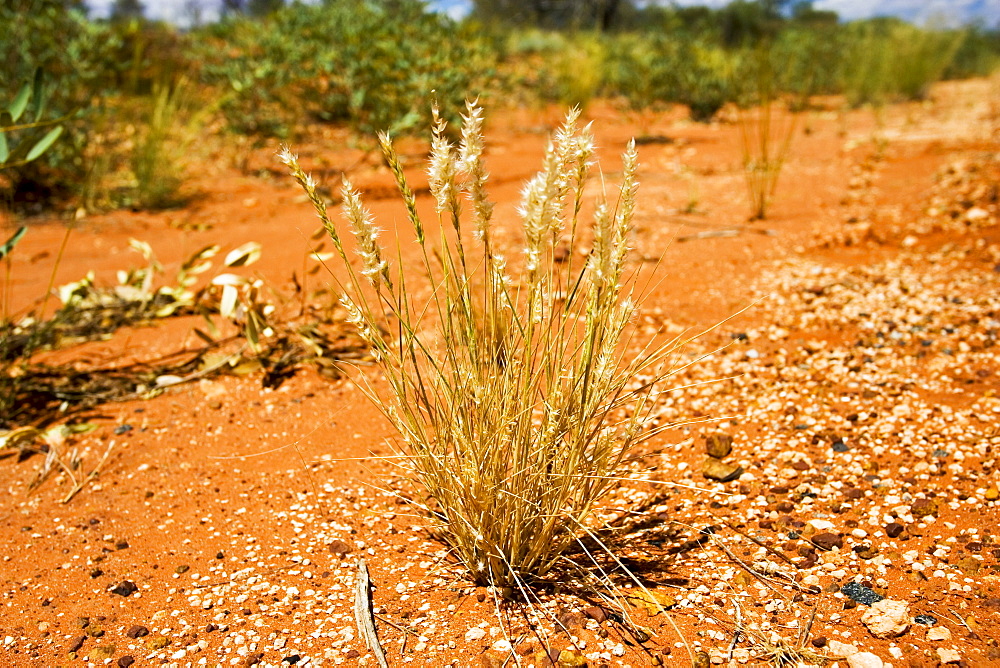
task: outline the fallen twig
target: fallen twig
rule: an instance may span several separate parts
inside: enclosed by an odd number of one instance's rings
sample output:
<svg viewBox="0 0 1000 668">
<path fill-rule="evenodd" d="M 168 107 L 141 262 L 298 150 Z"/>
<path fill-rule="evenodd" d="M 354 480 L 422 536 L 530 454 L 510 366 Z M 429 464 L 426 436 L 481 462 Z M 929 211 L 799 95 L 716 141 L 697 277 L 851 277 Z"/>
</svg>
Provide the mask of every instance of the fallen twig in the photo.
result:
<svg viewBox="0 0 1000 668">
<path fill-rule="evenodd" d="M 375 626 L 371 600 L 370 579 L 365 559 L 361 557 L 358 561 L 358 573 L 356 578 L 354 610 L 358 631 L 364 638 L 367 646 L 374 654 L 380 668 L 388 668 L 383 649 L 379 642 Z"/>
</svg>

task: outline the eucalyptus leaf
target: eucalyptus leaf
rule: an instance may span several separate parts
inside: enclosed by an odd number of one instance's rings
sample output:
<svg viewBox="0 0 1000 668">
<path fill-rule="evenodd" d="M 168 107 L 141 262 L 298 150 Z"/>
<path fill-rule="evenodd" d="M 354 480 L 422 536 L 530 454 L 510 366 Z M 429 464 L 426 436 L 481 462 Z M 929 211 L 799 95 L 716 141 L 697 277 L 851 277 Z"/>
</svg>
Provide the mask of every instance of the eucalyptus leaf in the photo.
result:
<svg viewBox="0 0 1000 668">
<path fill-rule="evenodd" d="M 21 226 L 0 248 L 0 259 L 2 259 L 8 255 L 12 251 L 14 247 L 25 235 L 27 230 L 27 226 Z"/>
<path fill-rule="evenodd" d="M 26 157 L 26 161 L 29 162 L 36 159 L 49 149 L 62 133 L 64 128 L 61 125 L 53 128 L 38 142 L 34 145 Z"/>
<path fill-rule="evenodd" d="M 43 85 L 43 71 L 40 67 L 35 70 L 33 85 L 32 99 L 33 113 L 33 121 L 37 122 L 41 119 L 47 99 Z"/>
<path fill-rule="evenodd" d="M 11 116 L 12 120 L 16 123 L 26 108 L 31 96 L 31 87 L 26 83 L 20 90 L 18 94 L 9 106 L 8 110 Z"/>
<path fill-rule="evenodd" d="M 0 130 L 0 167 L 9 159 L 10 153 L 4 130 Z"/>
</svg>

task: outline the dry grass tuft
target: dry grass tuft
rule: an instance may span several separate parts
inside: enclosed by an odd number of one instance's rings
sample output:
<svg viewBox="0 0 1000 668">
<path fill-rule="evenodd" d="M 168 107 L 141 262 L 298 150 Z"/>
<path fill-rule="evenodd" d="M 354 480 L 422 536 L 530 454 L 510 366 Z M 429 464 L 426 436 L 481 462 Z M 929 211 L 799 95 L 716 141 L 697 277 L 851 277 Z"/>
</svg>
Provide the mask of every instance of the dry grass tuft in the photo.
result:
<svg viewBox="0 0 1000 668">
<path fill-rule="evenodd" d="M 588 127 L 579 127 L 579 111 L 571 112 L 548 144 L 542 169 L 525 185 L 519 210 L 525 243 L 520 277 L 514 280 L 494 240 L 493 204 L 488 199 L 481 108 L 469 103 L 458 145 L 452 145 L 436 111 L 428 174 L 438 225 L 426 228 L 389 137 L 379 139 L 404 201 L 419 249 L 422 279 L 432 287 L 429 299 L 421 300 L 401 264 L 394 270 L 385 257 L 373 219 L 348 181 L 343 186 L 344 213 L 363 267 L 355 269 L 315 183 L 286 148 L 280 156 L 310 198 L 347 272 L 341 301 L 384 372 L 390 392 L 369 394 L 402 436 L 404 467 L 432 498 L 425 510 L 477 583 L 515 590 L 553 570 L 564 553 L 587 533 L 592 509 L 618 476 L 628 451 L 647 435 L 642 426 L 658 386 L 670 373 L 667 363 L 672 346 L 648 347 L 636 356 L 627 355 L 629 324 L 636 310 L 634 276 L 626 275 L 629 236 L 637 188 L 637 154 L 633 142 L 623 155 L 624 173 L 616 202 L 599 201 L 587 234 L 593 237 L 592 250 L 583 261 L 571 251 L 587 226 L 580 220 L 585 184 L 592 168 L 593 140 Z"/>
</svg>

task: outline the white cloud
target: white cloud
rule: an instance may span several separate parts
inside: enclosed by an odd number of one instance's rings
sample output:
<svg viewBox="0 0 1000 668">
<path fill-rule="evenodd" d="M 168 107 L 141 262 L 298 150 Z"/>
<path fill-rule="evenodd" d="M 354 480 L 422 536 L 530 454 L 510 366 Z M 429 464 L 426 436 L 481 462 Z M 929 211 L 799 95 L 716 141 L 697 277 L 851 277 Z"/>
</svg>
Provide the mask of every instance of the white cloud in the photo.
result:
<svg viewBox="0 0 1000 668">
<path fill-rule="evenodd" d="M 814 4 L 815 8 L 835 11 L 843 18 L 848 20 L 866 18 L 874 16 L 898 16 L 919 24 L 943 20 L 948 23 L 961 23 L 979 18 L 985 19 L 990 24 L 1000 20 L 1000 3 L 995 0 L 880 0 L 876 2 L 869 0 L 817 0 Z"/>
</svg>

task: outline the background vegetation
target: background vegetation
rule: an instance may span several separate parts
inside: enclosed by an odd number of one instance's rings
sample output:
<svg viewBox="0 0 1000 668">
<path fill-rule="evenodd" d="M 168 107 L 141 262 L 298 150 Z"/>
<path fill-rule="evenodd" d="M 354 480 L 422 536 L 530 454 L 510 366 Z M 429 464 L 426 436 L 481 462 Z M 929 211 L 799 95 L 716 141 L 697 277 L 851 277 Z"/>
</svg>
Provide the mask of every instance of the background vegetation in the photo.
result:
<svg viewBox="0 0 1000 668">
<path fill-rule="evenodd" d="M 847 105 L 873 104 L 925 97 L 934 80 L 989 74 L 1000 62 L 1000 31 L 980 26 L 951 29 L 920 28 L 893 18 L 842 22 L 835 14 L 777 0 L 738 0 L 723 8 L 639 6 L 629 0 L 477 1 L 470 16 L 459 23 L 414 0 L 328 1 L 309 5 L 272 0 L 226 0 L 221 20 L 203 25 L 193 2 L 188 29 L 146 20 L 139 0 L 117 0 L 108 19 L 89 17 L 81 0 L 11 0 L 0 5 L 0 23 L 8 27 L 0 36 L 0 99 L 12 100 L 40 67 L 45 71 L 47 118 L 64 119 L 64 135 L 39 160 L 11 166 L 0 174 L 0 203 L 28 213 L 50 208 L 97 210 L 118 207 L 155 208 L 183 203 L 187 148 L 213 145 L 205 138 L 216 135 L 232 146 L 233 134 L 249 138 L 240 145 L 258 145 L 307 133 L 318 124 L 344 124 L 365 138 L 377 130 L 427 134 L 426 110 L 435 99 L 444 110 L 458 110 L 466 97 L 496 98 L 491 102 L 584 104 L 596 97 L 612 98 L 631 110 L 683 103 L 696 121 L 709 121 L 727 102 L 746 106 L 758 100 L 762 58 L 771 62 L 767 95 L 805 105 L 816 94 L 842 94 Z M 6 131 L 9 146 L 29 141 L 31 129 Z"/>
</svg>

